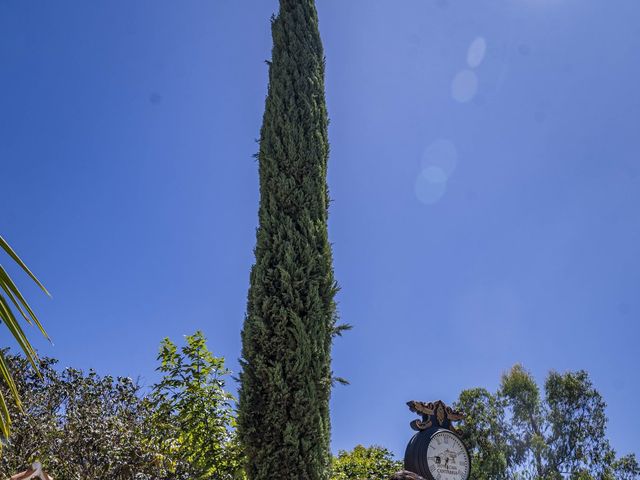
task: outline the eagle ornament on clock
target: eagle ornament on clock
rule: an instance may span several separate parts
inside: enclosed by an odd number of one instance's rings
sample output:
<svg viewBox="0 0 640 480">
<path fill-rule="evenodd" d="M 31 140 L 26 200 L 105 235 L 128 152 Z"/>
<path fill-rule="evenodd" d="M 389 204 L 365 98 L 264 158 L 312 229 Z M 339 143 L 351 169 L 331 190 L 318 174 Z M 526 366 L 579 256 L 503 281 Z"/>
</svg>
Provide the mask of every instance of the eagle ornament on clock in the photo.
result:
<svg viewBox="0 0 640 480">
<path fill-rule="evenodd" d="M 463 414 L 452 409 L 440 401 L 426 403 L 415 401 L 406 402 L 411 411 L 421 415 L 421 420 L 415 420 L 411 422 L 411 428 L 417 431 L 410 441 L 406 449 L 404 461 L 405 469 L 421 476 L 428 480 L 469 480 L 471 464 L 469 452 L 452 423 L 463 419 Z"/>
</svg>

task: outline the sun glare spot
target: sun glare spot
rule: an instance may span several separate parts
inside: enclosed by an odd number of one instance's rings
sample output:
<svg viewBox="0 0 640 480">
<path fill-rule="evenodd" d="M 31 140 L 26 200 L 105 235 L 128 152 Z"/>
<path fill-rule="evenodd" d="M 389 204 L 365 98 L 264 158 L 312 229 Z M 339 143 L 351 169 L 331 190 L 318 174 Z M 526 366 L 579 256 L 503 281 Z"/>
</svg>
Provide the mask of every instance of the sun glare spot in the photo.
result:
<svg viewBox="0 0 640 480">
<path fill-rule="evenodd" d="M 433 166 L 440 168 L 448 178 L 453 173 L 456 167 L 458 154 L 456 146 L 451 140 L 445 139 L 437 139 L 430 144 L 424 151 L 422 156 L 421 163 L 422 168 L 426 169 Z"/>
<path fill-rule="evenodd" d="M 416 180 L 415 189 L 416 195 L 421 202 L 428 205 L 433 204 L 439 201 L 446 191 L 447 175 L 440 167 L 432 166 L 421 171 Z"/>
<path fill-rule="evenodd" d="M 474 98 L 478 89 L 478 77 L 472 70 L 462 70 L 454 78 L 452 84 L 452 97 L 457 101 L 461 103 L 466 103 Z"/>
<path fill-rule="evenodd" d="M 476 68 L 483 62 L 486 52 L 486 40 L 482 37 L 476 37 L 470 45 L 467 54 L 467 63 L 470 68 Z"/>
</svg>

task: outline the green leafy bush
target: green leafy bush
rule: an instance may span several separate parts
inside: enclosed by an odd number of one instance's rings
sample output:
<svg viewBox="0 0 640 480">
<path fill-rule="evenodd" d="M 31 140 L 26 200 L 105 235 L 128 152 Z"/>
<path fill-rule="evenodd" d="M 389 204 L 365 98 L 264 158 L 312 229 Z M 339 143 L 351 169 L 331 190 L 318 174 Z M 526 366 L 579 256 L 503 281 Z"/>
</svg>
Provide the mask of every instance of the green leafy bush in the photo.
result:
<svg viewBox="0 0 640 480">
<path fill-rule="evenodd" d="M 3 353 L 14 376 L 17 392 L 23 400 L 23 409 L 10 405 L 13 424 L 0 459 L 0 479 L 25 469 L 33 460 L 40 460 L 57 480 L 95 479 L 104 478 L 112 480 L 193 480 L 198 479 L 233 480 L 243 478 L 240 449 L 235 434 L 235 400 L 225 389 L 225 380 L 229 374 L 222 358 L 216 357 L 207 349 L 204 336 L 198 332 L 186 338 L 186 345 L 179 350 L 168 338 L 162 342 L 159 357 L 161 378 L 149 395 L 144 395 L 139 386 L 128 377 L 99 376 L 93 369 L 87 373 L 71 368 L 60 370 L 56 368 L 56 360 L 45 358 L 39 364 L 40 377 L 28 359 Z M 7 394 L 8 386 L 2 385 L 2 393 Z"/>
<path fill-rule="evenodd" d="M 340 451 L 337 457 L 334 458 L 332 466 L 333 473 L 331 479 L 334 480 L 386 480 L 394 473 L 402 469 L 402 462 L 395 460 L 391 452 L 384 447 L 376 446 L 365 447 L 361 445 L 357 445 L 352 451 Z"/>
</svg>

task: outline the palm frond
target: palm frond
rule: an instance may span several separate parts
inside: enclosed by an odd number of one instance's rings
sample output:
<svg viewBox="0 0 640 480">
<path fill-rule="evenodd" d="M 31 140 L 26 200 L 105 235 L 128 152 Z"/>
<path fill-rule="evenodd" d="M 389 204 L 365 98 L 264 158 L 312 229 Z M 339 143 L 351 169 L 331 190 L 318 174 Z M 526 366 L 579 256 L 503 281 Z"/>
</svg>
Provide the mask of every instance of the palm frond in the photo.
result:
<svg viewBox="0 0 640 480">
<path fill-rule="evenodd" d="M 48 335 L 32 309 L 5 269 L 0 264 L 0 322 L 4 324 L 18 344 L 35 371 L 39 371 L 37 354 L 28 339 L 13 310 L 15 309 L 26 322 L 37 327 L 48 340 Z M 0 351 L 0 380 L 4 381 L 18 407 L 21 408 L 21 403 L 16 385 L 2 353 Z M 0 235 L 0 249 L 6 252 L 12 260 L 16 262 L 38 286 L 44 292 L 50 296 L 47 290 L 4 239 Z M 0 434 L 6 438 L 9 436 L 11 420 L 7 400 L 0 391 Z"/>
<path fill-rule="evenodd" d="M 40 288 L 41 290 L 49 296 L 51 296 L 50 294 L 44 286 L 31 271 L 15 252 L 0 234 L 0 247 L 23 269 Z"/>
</svg>

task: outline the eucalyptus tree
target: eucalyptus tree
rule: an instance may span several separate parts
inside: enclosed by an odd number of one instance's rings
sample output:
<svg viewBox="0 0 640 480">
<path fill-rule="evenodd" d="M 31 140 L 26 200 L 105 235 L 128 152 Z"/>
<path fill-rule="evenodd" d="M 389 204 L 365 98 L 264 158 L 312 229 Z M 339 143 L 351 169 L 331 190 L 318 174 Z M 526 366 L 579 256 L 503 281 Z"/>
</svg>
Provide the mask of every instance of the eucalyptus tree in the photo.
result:
<svg viewBox="0 0 640 480">
<path fill-rule="evenodd" d="M 496 479 L 549 480 L 634 480 L 640 477 L 640 467 L 634 455 L 617 456 L 606 435 L 607 418 L 604 399 L 593 385 L 586 371 L 560 373 L 552 371 L 548 375 L 542 389 L 536 382 L 532 375 L 519 364 L 502 376 L 500 387 L 495 395 L 482 388 L 462 391 L 456 406 L 467 414 L 460 429 L 473 455 L 472 478 L 480 480 Z"/>
</svg>

